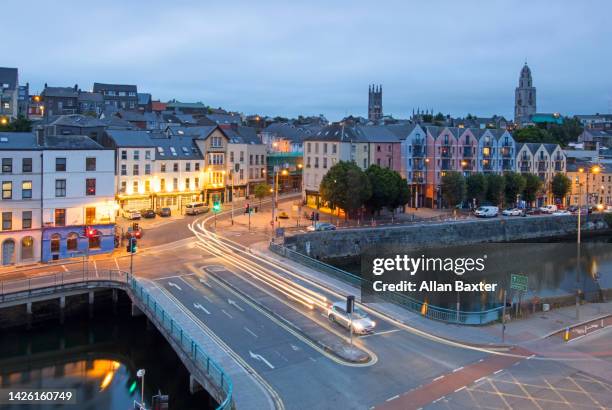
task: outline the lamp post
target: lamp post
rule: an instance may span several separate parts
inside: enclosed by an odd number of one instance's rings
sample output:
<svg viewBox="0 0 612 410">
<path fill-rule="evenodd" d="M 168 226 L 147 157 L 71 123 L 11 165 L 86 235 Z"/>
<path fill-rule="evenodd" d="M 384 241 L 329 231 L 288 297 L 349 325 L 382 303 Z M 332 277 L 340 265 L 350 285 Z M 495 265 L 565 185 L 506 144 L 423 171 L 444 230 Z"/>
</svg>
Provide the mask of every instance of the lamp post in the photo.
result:
<svg viewBox="0 0 612 410">
<path fill-rule="evenodd" d="M 579 190 L 578 201 L 577 231 L 577 246 L 576 259 L 577 257 L 576 266 L 576 296 L 575 300 L 576 308 L 576 319 L 579 320 L 579 303 L 580 291 L 579 287 L 580 281 L 580 272 L 581 264 L 580 266 L 581 252 L 581 215 L 582 211 L 581 206 L 582 184 L 578 181 Z M 588 213 L 588 207 L 587 209 L 587 215 Z"/>
<path fill-rule="evenodd" d="M 601 167 L 599 165 L 595 165 L 591 167 L 586 169 L 582 167 L 578 169 L 579 173 L 585 173 L 586 171 L 586 202 L 587 212 L 585 216 L 585 220 L 588 220 L 588 212 L 590 204 L 589 195 L 589 175 L 592 174 L 597 174 L 601 171 Z"/>
<path fill-rule="evenodd" d="M 304 201 L 303 197 L 302 197 L 304 189 L 304 181 L 303 168 L 303 164 L 299 163 L 298 162 L 297 167 L 300 171 L 300 195 L 301 193 L 300 202 L 298 209 L 297 225 L 299 228 L 300 224 L 300 221 L 302 209 L 302 205 Z"/>
<path fill-rule="evenodd" d="M 144 385 L 145 369 L 139 369 L 137 372 L 137 377 L 141 379 L 141 404 L 144 409 Z"/>
</svg>

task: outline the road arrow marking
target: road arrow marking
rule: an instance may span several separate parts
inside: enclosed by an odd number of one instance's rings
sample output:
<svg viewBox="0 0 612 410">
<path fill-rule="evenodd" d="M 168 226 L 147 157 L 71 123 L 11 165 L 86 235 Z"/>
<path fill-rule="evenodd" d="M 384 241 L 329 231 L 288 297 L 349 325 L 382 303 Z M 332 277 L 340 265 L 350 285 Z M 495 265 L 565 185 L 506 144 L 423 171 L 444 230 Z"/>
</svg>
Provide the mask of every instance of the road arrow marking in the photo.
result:
<svg viewBox="0 0 612 410">
<path fill-rule="evenodd" d="M 182 290 L 182 288 L 173 282 L 168 282 L 168 284 L 170 287 L 174 287 L 180 291 Z"/>
<path fill-rule="evenodd" d="M 251 358 L 261 361 L 265 364 L 271 369 L 272 369 L 276 368 L 262 356 L 258 354 L 256 354 L 249 350 L 249 355 L 250 353 Z"/>
<path fill-rule="evenodd" d="M 228 298 L 227 300 L 228 304 L 235 306 L 236 308 L 242 312 L 244 312 L 244 309 L 240 306 L 233 300 Z"/>
<path fill-rule="evenodd" d="M 210 312 L 200 304 L 198 303 L 194 303 L 193 305 L 195 309 L 198 309 L 204 311 L 205 313 L 210 315 Z"/>
<path fill-rule="evenodd" d="M 297 351 L 301 350 L 298 346 L 291 344 L 291 348 L 295 351 Z"/>
<path fill-rule="evenodd" d="M 212 287 L 208 282 L 201 278 L 199 278 L 199 282 L 206 286 L 210 288 L 212 288 Z"/>
</svg>

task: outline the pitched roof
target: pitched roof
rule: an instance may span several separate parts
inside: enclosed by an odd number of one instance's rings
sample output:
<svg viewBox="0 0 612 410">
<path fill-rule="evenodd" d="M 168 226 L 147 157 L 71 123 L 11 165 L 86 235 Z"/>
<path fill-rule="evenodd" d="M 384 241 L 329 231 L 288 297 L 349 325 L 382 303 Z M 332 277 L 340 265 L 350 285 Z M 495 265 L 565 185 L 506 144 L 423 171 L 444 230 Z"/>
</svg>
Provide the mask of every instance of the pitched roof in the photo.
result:
<svg viewBox="0 0 612 410">
<path fill-rule="evenodd" d="M 109 149 L 102 146 L 87 136 L 83 135 L 72 135 L 68 136 L 44 136 L 44 149 L 63 150 L 98 150 Z"/>
<path fill-rule="evenodd" d="M 70 114 L 68 115 L 61 115 L 54 120 L 54 121 L 49 123 L 49 125 L 65 126 L 84 127 L 103 127 L 106 125 L 102 121 L 94 117 L 78 114 Z"/>
<path fill-rule="evenodd" d="M 41 94 L 46 97 L 57 97 L 74 98 L 78 98 L 78 89 L 75 87 L 50 87 L 46 86 Z"/>
<path fill-rule="evenodd" d="M 413 123 L 411 124 L 407 123 L 404 124 L 394 124 L 386 125 L 386 128 L 397 136 L 401 140 L 406 139 L 413 131 L 419 124 Z"/>
<path fill-rule="evenodd" d="M 127 130 L 111 129 L 106 131 L 107 136 L 112 139 L 115 143 L 117 147 L 151 147 L 155 146 L 152 140 L 150 131 L 142 130 Z"/>
<path fill-rule="evenodd" d="M 398 137 L 385 126 L 379 125 L 361 125 L 355 127 L 355 132 L 359 139 L 365 141 L 369 142 L 390 143 L 396 143 L 400 141 Z"/>
<path fill-rule="evenodd" d="M 93 92 L 100 92 L 104 90 L 124 91 L 129 92 L 137 92 L 137 85 L 120 84 L 116 84 L 100 83 L 95 82 L 93 85 Z"/>
<path fill-rule="evenodd" d="M 242 120 L 240 116 L 239 115 L 227 114 L 208 114 L 206 117 L 210 120 L 215 122 L 218 124 L 240 124 Z"/>
<path fill-rule="evenodd" d="M 231 143 L 236 144 L 242 144 L 257 145 L 262 143 L 257 134 L 255 129 L 251 127 L 242 126 L 238 126 L 236 129 L 232 128 L 224 128 L 223 130 L 228 137 Z"/>
<path fill-rule="evenodd" d="M 138 103 L 140 105 L 146 105 L 150 103 L 152 98 L 150 93 L 137 93 Z"/>
<path fill-rule="evenodd" d="M 79 102 L 80 101 L 89 101 L 94 102 L 103 103 L 104 99 L 102 94 L 101 93 L 97 93 L 84 91 L 80 91 L 78 95 Z"/>
<path fill-rule="evenodd" d="M 18 81 L 18 69 L 16 68 L 0 67 L 0 84 L 8 84 L 8 89 L 13 90 L 17 89 Z"/>
<path fill-rule="evenodd" d="M 34 132 L 2 132 L 0 135 L 0 150 L 34 150 L 39 148 L 37 142 L 36 136 Z"/>
</svg>

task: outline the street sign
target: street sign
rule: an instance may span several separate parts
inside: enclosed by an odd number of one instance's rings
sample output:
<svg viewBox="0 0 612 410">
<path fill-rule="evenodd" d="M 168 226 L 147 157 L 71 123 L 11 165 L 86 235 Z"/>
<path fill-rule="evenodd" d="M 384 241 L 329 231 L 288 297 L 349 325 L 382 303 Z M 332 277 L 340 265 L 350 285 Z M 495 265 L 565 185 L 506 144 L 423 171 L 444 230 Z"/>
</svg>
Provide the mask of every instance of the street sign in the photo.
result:
<svg viewBox="0 0 612 410">
<path fill-rule="evenodd" d="M 283 237 L 284 235 L 284 233 L 285 229 L 283 228 L 277 228 L 276 231 L 276 236 L 279 237 Z"/>
<path fill-rule="evenodd" d="M 528 287 L 528 276 L 524 275 L 516 274 L 511 274 L 511 283 L 510 285 L 511 289 L 522 291 L 527 291 Z"/>
</svg>

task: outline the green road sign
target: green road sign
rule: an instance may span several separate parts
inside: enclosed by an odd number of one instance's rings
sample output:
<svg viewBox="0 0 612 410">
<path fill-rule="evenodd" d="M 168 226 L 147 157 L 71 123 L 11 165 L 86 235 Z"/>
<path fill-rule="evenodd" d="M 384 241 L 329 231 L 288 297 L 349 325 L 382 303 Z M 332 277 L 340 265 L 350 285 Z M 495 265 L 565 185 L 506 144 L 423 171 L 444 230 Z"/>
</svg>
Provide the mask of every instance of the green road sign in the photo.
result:
<svg viewBox="0 0 612 410">
<path fill-rule="evenodd" d="M 528 287 L 528 276 L 524 275 L 516 274 L 511 274 L 511 286 L 510 284 L 511 289 L 513 289 L 521 291 L 527 291 Z"/>
</svg>

